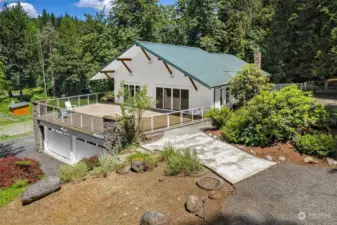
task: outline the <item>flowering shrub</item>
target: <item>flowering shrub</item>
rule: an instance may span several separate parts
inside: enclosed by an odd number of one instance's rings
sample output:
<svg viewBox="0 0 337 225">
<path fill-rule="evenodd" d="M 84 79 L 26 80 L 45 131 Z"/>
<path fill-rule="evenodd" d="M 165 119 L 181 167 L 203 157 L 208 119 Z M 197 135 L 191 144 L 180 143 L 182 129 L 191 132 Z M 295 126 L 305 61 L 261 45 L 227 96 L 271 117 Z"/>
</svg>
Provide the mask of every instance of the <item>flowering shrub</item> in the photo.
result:
<svg viewBox="0 0 337 225">
<path fill-rule="evenodd" d="M 36 181 L 40 180 L 41 176 L 44 174 L 40 167 L 40 164 L 36 160 L 27 158 L 21 159 L 17 157 L 11 156 L 10 157 L 0 158 L 0 188 L 7 188 L 11 186 L 18 180 L 26 180 L 30 183 L 36 182 Z"/>
</svg>

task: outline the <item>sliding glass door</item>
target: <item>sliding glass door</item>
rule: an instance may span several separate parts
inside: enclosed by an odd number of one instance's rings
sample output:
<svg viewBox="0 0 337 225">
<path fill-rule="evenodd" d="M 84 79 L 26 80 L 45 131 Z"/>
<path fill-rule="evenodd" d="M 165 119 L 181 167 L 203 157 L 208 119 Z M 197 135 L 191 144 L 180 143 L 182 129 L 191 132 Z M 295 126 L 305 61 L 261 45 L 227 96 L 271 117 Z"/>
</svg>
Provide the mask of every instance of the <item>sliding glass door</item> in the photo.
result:
<svg viewBox="0 0 337 225">
<path fill-rule="evenodd" d="M 160 109 L 175 110 L 177 111 L 185 109 L 189 109 L 189 90 L 181 89 L 177 89 L 167 88 L 157 87 L 156 90 L 156 108 Z"/>
</svg>

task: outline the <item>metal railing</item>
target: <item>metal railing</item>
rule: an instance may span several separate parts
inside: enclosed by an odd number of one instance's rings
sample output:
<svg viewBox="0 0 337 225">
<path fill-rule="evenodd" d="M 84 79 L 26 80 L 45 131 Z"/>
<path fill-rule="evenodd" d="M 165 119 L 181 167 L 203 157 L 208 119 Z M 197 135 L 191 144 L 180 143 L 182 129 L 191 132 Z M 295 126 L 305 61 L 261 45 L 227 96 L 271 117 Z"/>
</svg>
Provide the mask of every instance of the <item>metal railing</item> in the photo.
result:
<svg viewBox="0 0 337 225">
<path fill-rule="evenodd" d="M 49 105 L 55 106 L 59 108 L 65 108 L 65 102 L 70 102 L 74 107 L 74 105 L 78 107 L 83 106 L 94 104 L 101 103 L 103 102 L 102 97 L 104 97 L 107 92 L 102 92 L 98 93 L 90 94 L 78 95 L 74 96 L 66 97 L 51 99 L 46 100 L 46 104 Z"/>
<path fill-rule="evenodd" d="M 280 83 L 278 84 L 273 84 L 274 89 L 279 91 L 280 90 L 285 87 L 293 85 L 297 85 L 300 90 L 305 91 L 307 87 L 306 88 L 306 83 Z"/>
<path fill-rule="evenodd" d="M 184 110 L 170 112 L 166 113 L 162 113 L 157 115 L 147 116 L 143 117 L 142 120 L 141 128 L 144 132 L 151 133 L 155 132 L 159 130 L 166 130 L 172 128 L 188 125 L 204 121 L 206 111 L 213 107 L 210 107 L 203 107 Z"/>
<path fill-rule="evenodd" d="M 33 131 L 34 127 L 33 125 L 33 121 L 28 121 L 30 122 L 18 123 L 17 123 L 9 125 L 1 126 L 0 129 L 0 136 L 11 136 L 25 134 Z"/>
<path fill-rule="evenodd" d="M 56 123 L 61 123 L 65 125 L 91 132 L 95 133 L 102 134 L 104 130 L 103 125 L 103 118 L 101 117 L 86 114 L 78 112 L 75 110 L 66 110 L 62 108 L 55 106 L 42 103 L 39 103 L 40 109 L 38 117 L 41 119 L 47 120 Z"/>
</svg>

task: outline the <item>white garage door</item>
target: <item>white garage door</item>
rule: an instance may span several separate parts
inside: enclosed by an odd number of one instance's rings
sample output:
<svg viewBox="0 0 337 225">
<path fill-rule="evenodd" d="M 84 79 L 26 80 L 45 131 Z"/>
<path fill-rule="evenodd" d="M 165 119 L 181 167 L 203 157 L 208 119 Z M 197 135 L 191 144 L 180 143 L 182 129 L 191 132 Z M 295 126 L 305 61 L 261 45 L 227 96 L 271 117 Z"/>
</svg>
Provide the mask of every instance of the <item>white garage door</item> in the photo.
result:
<svg viewBox="0 0 337 225">
<path fill-rule="evenodd" d="M 47 146 L 48 150 L 68 160 L 70 160 L 71 145 L 71 136 L 61 131 L 60 131 L 50 128 L 47 129 Z"/>
<path fill-rule="evenodd" d="M 105 149 L 104 148 L 104 147 L 97 144 L 93 142 L 79 138 L 76 138 L 76 152 L 75 159 L 76 157 L 76 162 L 80 161 L 81 159 L 90 157 L 94 155 L 99 155 L 103 153 Z"/>
</svg>

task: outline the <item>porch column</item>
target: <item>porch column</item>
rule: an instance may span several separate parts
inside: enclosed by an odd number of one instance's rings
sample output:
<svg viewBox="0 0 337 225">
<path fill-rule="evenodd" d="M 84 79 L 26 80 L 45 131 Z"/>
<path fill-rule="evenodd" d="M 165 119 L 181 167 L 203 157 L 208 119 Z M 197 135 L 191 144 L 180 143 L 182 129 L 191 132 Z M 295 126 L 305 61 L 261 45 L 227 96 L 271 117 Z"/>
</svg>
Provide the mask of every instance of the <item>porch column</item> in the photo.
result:
<svg viewBox="0 0 337 225">
<path fill-rule="evenodd" d="M 43 152 L 44 150 L 44 135 L 43 126 L 40 125 L 39 117 L 44 113 L 45 114 L 47 110 L 45 105 L 40 105 L 39 102 L 32 102 L 33 112 L 33 116 L 34 134 L 36 150 L 39 152 Z"/>
<path fill-rule="evenodd" d="M 103 125 L 104 129 L 103 133 L 104 137 L 104 146 L 107 152 L 115 153 L 114 150 L 115 148 L 122 147 L 122 128 L 120 122 L 119 123 L 116 119 L 106 116 L 108 117 L 103 117 Z"/>
</svg>

